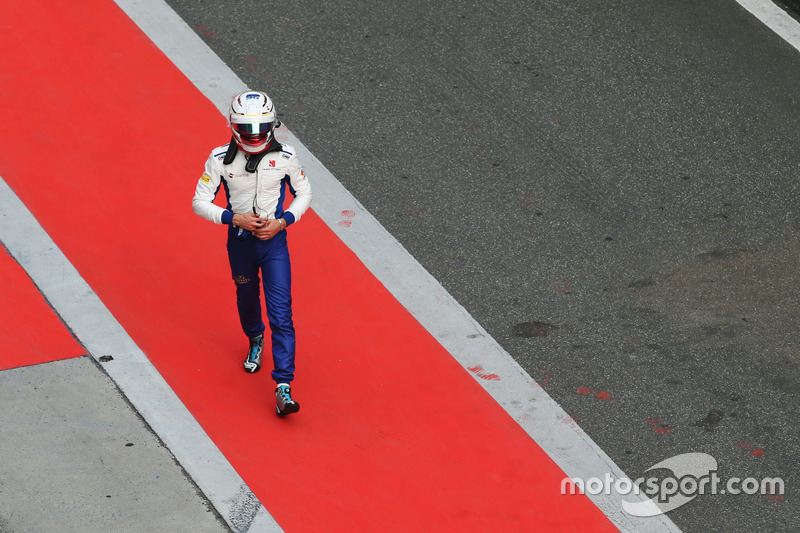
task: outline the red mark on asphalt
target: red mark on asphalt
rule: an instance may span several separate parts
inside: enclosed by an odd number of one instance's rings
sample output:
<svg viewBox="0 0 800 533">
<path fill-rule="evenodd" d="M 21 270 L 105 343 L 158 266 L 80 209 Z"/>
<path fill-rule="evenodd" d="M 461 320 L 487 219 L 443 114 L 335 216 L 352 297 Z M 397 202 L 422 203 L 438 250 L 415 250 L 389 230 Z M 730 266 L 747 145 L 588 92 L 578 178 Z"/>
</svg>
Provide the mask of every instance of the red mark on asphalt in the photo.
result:
<svg viewBox="0 0 800 533">
<path fill-rule="evenodd" d="M 203 36 L 212 39 L 216 38 L 219 34 L 217 32 L 212 30 L 208 25 L 204 24 L 200 24 L 194 27 L 196 31 Z"/>
<path fill-rule="evenodd" d="M 472 367 L 468 367 L 468 370 L 474 373 L 479 377 L 486 380 L 495 380 L 499 381 L 500 377 L 496 374 L 485 371 L 482 366 L 476 366 Z"/>
<path fill-rule="evenodd" d="M 745 442 L 738 443 L 738 447 L 744 449 L 749 450 L 749 456 L 756 458 L 762 457 L 765 455 L 765 451 L 749 443 Z"/>
<path fill-rule="evenodd" d="M 559 282 L 554 286 L 556 292 L 564 293 L 564 294 L 568 293 L 570 286 L 572 282 L 563 277 L 559 278 Z"/>
<path fill-rule="evenodd" d="M 408 215 L 416 217 L 421 215 L 421 211 L 419 207 L 412 203 L 404 200 L 401 204 L 405 210 Z"/>
<path fill-rule="evenodd" d="M 542 376 L 533 380 L 541 387 L 544 388 L 549 383 L 553 376 L 541 369 L 540 374 Z"/>
<path fill-rule="evenodd" d="M 650 426 L 653 431 L 660 434 L 671 434 L 671 428 L 664 424 L 660 418 L 653 418 L 651 419 L 647 419 L 647 422 Z"/>
<path fill-rule="evenodd" d="M 765 497 L 767 500 L 776 503 L 784 503 L 785 499 L 783 495 L 775 494 L 767 494 Z"/>
<path fill-rule="evenodd" d="M 258 57 L 254 55 L 246 55 L 244 58 L 244 68 L 251 70 L 255 70 L 257 66 L 258 62 Z"/>
<path fill-rule="evenodd" d="M 590 389 L 581 387 L 576 389 L 576 393 L 584 395 L 594 395 L 597 399 L 602 400 L 613 400 L 612 394 L 605 392 L 592 390 Z"/>
</svg>

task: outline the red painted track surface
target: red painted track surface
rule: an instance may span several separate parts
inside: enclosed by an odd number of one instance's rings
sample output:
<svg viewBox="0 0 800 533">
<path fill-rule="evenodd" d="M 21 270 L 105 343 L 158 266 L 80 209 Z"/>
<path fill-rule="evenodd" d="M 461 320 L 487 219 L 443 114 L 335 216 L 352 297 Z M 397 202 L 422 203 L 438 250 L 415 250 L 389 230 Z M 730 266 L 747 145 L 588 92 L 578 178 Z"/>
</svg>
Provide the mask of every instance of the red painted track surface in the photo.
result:
<svg viewBox="0 0 800 533">
<path fill-rule="evenodd" d="M 0 248 L 0 278 L 2 282 L 0 293 L 0 370 L 85 355 L 85 351 L 75 340 L 39 292 L 25 272 L 4 249 Z"/>
<path fill-rule="evenodd" d="M 2 63 L 0 125 L 0 173 L 168 382 L 280 525 L 289 531 L 379 530 L 384 531 L 614 531 L 608 519 L 585 497 L 558 494 L 563 473 L 452 357 L 431 337 L 312 212 L 289 231 L 294 268 L 295 321 L 298 331 L 298 377 L 294 389 L 302 411 L 284 420 L 275 417 L 268 371 L 248 376 L 240 367 L 245 344 L 235 313 L 234 296 L 224 250 L 224 228 L 207 223 L 191 214 L 190 200 L 209 149 L 228 140 L 225 122 L 218 112 L 110 0 L 89 0 L 69 4 L 37 1 L 0 4 Z"/>
</svg>

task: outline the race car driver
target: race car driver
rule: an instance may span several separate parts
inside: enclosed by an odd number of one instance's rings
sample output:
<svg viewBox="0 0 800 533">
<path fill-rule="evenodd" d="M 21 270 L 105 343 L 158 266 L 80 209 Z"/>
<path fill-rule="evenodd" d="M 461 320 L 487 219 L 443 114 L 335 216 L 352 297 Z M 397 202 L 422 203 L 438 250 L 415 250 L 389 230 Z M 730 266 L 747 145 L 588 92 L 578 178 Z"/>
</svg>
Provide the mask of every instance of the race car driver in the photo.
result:
<svg viewBox="0 0 800 533">
<path fill-rule="evenodd" d="M 286 229 L 299 220 L 311 203 L 312 191 L 294 149 L 277 141 L 273 132 L 280 125 L 271 99 L 264 92 L 248 91 L 234 96 L 229 109 L 229 123 L 232 133 L 231 143 L 214 148 L 206 163 L 205 169 L 198 182 L 192 204 L 194 213 L 213 223 L 228 225 L 227 251 L 236 292 L 238 313 L 242 329 L 249 339 L 249 346 L 244 365 L 245 372 L 256 373 L 261 367 L 265 330 L 260 299 L 261 274 L 271 335 L 273 363 L 272 377 L 276 384 L 276 412 L 280 416 L 298 412 L 300 404 L 291 397 L 291 386 L 295 370 L 295 331 L 292 318 L 291 271 Z M 212 202 L 221 186 L 225 191 L 228 204 L 226 210 Z M 294 197 L 289 207 L 284 211 L 284 202 L 287 186 Z"/>
</svg>

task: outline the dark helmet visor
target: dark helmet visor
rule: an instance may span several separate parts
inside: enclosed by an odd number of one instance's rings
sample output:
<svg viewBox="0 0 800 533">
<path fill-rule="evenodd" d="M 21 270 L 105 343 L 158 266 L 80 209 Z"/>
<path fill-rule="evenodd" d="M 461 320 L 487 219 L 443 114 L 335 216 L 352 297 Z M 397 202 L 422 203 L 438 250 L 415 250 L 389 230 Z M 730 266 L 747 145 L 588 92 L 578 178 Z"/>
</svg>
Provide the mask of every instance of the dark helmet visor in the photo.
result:
<svg viewBox="0 0 800 533">
<path fill-rule="evenodd" d="M 250 123 L 232 123 L 231 126 L 234 130 L 242 135 L 251 136 L 259 136 L 267 134 L 274 128 L 274 122 L 265 122 L 263 123 L 258 123 L 254 124 Z"/>
</svg>

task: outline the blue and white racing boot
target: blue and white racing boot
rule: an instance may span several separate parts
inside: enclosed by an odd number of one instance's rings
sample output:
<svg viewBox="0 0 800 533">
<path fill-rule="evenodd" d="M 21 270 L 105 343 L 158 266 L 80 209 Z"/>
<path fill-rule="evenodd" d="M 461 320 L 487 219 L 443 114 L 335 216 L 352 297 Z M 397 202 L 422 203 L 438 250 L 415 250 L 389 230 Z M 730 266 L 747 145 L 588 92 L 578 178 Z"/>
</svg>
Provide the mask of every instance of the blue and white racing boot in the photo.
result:
<svg viewBox="0 0 800 533">
<path fill-rule="evenodd" d="M 261 368 L 261 364 L 263 349 L 263 335 L 250 339 L 250 344 L 247 357 L 244 363 L 244 368 L 247 373 L 255 373 Z"/>
<path fill-rule="evenodd" d="M 291 389 L 288 384 L 280 383 L 276 389 L 276 414 L 279 416 L 285 416 L 289 414 L 298 412 L 300 407 L 298 403 L 291 398 Z"/>
</svg>

